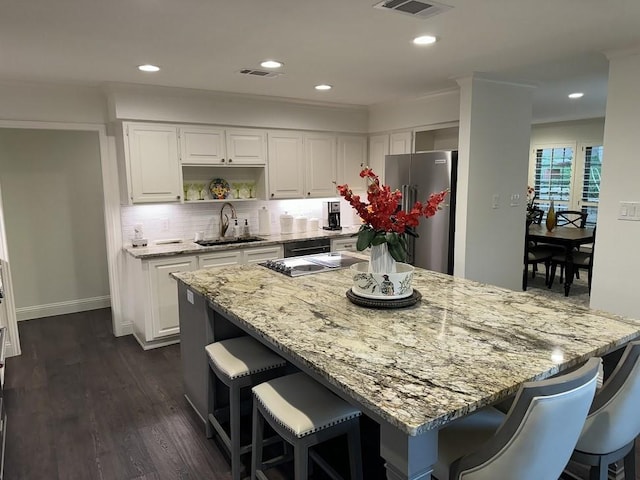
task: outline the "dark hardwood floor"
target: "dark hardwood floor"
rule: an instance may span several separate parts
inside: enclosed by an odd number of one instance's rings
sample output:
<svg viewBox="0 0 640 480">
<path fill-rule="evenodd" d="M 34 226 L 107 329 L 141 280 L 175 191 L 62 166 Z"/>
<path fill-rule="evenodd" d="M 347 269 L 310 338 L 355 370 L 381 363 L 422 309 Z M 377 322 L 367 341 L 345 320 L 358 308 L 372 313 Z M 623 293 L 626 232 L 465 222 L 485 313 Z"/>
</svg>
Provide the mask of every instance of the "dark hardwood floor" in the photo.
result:
<svg viewBox="0 0 640 480">
<path fill-rule="evenodd" d="M 22 322 L 18 325 L 23 355 L 7 359 L 5 391 L 8 417 L 5 474 L 7 480 L 103 479 L 107 480 L 146 479 L 202 479 L 225 480 L 230 478 L 228 465 L 215 443 L 206 439 L 201 424 L 183 397 L 179 361 L 179 346 L 175 345 L 144 352 L 132 336 L 116 338 L 111 333 L 110 310 L 106 309 Z"/>
</svg>

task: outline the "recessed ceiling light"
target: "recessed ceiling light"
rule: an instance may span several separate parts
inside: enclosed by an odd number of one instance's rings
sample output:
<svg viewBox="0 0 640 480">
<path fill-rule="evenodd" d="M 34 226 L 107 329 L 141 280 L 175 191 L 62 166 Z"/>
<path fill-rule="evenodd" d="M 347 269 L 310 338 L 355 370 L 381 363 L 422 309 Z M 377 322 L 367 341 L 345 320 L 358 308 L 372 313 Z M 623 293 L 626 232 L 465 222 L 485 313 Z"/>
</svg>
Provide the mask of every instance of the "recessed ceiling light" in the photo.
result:
<svg viewBox="0 0 640 480">
<path fill-rule="evenodd" d="M 413 43 L 417 45 L 429 45 L 434 43 L 438 40 L 435 36 L 427 35 L 423 35 L 425 36 L 421 36 L 414 38 Z"/>
<path fill-rule="evenodd" d="M 329 90 L 333 87 L 332 86 L 327 84 L 325 84 L 315 85 L 315 89 L 318 90 L 324 91 Z"/>
<path fill-rule="evenodd" d="M 161 69 L 157 66 L 149 64 L 146 64 L 138 66 L 138 68 L 140 71 L 149 72 L 156 72 L 160 70 Z"/>
<path fill-rule="evenodd" d="M 263 61 L 260 65 L 264 68 L 279 68 L 283 66 L 283 63 L 278 61 L 272 60 L 265 60 L 267 61 Z"/>
<path fill-rule="evenodd" d="M 568 97 L 572 99 L 576 99 L 580 98 L 584 96 L 584 93 L 579 92 L 575 92 L 568 95 Z"/>
</svg>

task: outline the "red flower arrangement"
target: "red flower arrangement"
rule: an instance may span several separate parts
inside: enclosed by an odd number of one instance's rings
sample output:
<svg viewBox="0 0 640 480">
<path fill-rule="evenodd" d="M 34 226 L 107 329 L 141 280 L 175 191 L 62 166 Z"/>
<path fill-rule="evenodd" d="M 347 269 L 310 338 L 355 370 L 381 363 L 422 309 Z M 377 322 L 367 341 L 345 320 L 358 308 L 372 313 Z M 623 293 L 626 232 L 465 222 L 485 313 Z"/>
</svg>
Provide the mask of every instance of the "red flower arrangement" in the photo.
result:
<svg viewBox="0 0 640 480">
<path fill-rule="evenodd" d="M 407 250 L 405 234 L 417 236 L 413 229 L 418 226 L 421 217 L 429 218 L 436 214 L 449 191 L 445 190 L 438 193 L 432 193 L 426 202 L 416 202 L 409 212 L 400 209 L 402 195 L 399 190 L 392 191 L 388 185 L 381 185 L 378 177 L 371 168 L 366 167 L 360 173 L 360 177 L 366 178 L 368 183 L 367 194 L 368 203 L 363 202 L 359 195 L 354 195 L 352 191 L 347 184 L 337 186 L 339 194 L 344 197 L 357 212 L 364 222 L 357 235 L 357 250 L 362 251 L 369 247 L 387 243 L 389 252 L 394 259 L 399 262 L 405 262 Z"/>
</svg>

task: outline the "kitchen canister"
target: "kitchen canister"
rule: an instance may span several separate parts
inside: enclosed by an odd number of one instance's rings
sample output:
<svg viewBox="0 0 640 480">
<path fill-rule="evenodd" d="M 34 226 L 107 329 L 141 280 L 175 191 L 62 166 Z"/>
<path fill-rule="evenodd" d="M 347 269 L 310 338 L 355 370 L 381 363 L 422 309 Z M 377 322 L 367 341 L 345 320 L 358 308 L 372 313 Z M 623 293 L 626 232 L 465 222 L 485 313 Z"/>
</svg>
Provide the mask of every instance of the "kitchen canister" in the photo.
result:
<svg viewBox="0 0 640 480">
<path fill-rule="evenodd" d="M 270 235 L 270 214 L 268 209 L 264 206 L 258 210 L 258 235 Z"/>
<path fill-rule="evenodd" d="M 300 233 L 306 232 L 307 230 L 307 217 L 303 216 L 299 216 L 294 218 L 294 224 L 295 232 Z"/>
<path fill-rule="evenodd" d="M 319 228 L 319 219 L 317 218 L 310 218 L 308 222 L 308 230 L 311 231 L 317 231 Z"/>
<path fill-rule="evenodd" d="M 294 217 L 286 212 L 285 213 L 280 215 L 280 230 L 282 234 L 288 234 L 293 233 L 293 223 Z"/>
</svg>

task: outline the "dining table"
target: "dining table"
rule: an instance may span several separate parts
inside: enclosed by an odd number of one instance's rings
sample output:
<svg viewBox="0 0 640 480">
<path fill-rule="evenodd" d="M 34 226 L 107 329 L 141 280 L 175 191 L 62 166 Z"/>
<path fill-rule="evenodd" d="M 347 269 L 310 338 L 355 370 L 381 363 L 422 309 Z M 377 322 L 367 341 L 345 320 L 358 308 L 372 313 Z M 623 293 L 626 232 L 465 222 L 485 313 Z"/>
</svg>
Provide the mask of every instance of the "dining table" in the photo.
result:
<svg viewBox="0 0 640 480">
<path fill-rule="evenodd" d="M 565 296 L 568 296 L 572 284 L 575 271 L 573 261 L 573 252 L 577 250 L 581 245 L 593 243 L 595 239 L 595 229 L 592 227 L 579 228 L 570 226 L 557 226 L 549 231 L 545 225 L 537 224 L 530 224 L 527 230 L 527 234 L 526 241 L 538 244 L 548 244 L 560 246 L 564 248 L 565 258 L 564 262 L 565 266 L 564 291 Z"/>
<path fill-rule="evenodd" d="M 524 382 L 542 380 L 583 363 L 589 358 L 613 352 L 640 336 L 640 321 L 529 293 L 510 290 L 415 267 L 412 287 L 423 295 L 414 305 L 401 308 L 369 308 L 352 302 L 347 295 L 353 284 L 353 273 L 348 267 L 294 278 L 256 264 L 171 273 L 178 282 L 181 348 L 185 397 L 206 423 L 209 370 L 205 348 L 209 343 L 240 335 L 249 335 L 283 357 L 286 361 L 359 409 L 379 426 L 379 446 L 375 455 L 383 459 L 387 480 L 428 480 L 438 457 L 438 431 L 454 420 L 513 396 Z"/>
</svg>

